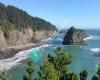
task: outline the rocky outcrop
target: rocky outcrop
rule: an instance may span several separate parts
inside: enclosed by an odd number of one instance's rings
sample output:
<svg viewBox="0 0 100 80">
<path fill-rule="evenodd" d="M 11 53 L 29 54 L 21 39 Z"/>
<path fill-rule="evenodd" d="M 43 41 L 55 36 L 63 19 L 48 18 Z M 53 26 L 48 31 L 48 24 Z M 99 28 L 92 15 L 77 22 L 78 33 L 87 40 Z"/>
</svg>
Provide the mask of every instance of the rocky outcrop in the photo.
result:
<svg viewBox="0 0 100 80">
<path fill-rule="evenodd" d="M 54 25 L 49 22 L 44 20 L 44 19 L 37 17 L 32 16 L 27 13 L 27 12 L 20 9 L 16 7 L 9 5 L 5 5 L 1 3 L 0 4 L 0 13 L 3 13 L 1 14 L 0 15 L 0 51 L 3 50 L 5 50 L 7 47 L 16 46 L 22 45 L 28 43 L 34 43 L 38 42 L 42 39 L 46 38 L 53 35 L 55 32 L 59 32 L 58 31 L 55 25 Z"/>
<path fill-rule="evenodd" d="M 84 30 L 78 29 L 73 28 L 75 27 L 70 27 L 72 28 L 68 29 L 67 33 L 65 35 L 63 42 L 64 45 L 69 45 L 80 44 L 84 44 L 84 38 L 88 37 L 87 36 L 87 35 Z"/>
<path fill-rule="evenodd" d="M 19 31 L 16 29 L 14 29 L 10 30 L 9 34 L 9 38 L 5 38 L 4 33 L 1 29 L 0 32 L 0 51 L 5 50 L 6 50 L 6 48 L 13 46 L 18 46 L 29 43 L 34 43 L 39 42 L 43 39 L 53 35 L 57 33 L 56 31 L 50 31 L 44 30 L 32 32 L 34 31 L 30 28 L 26 28 L 28 29 L 24 29 L 24 31 Z"/>
<path fill-rule="evenodd" d="M 20 9 L 16 7 L 8 5 L 3 5 L 5 4 L 0 3 L 0 14 L 1 12 L 0 17 L 0 58 L 3 54 L 4 55 L 3 58 L 7 58 L 12 57 L 16 53 L 20 51 L 24 50 L 37 46 L 39 46 L 45 43 L 41 42 L 42 39 L 47 38 L 58 33 L 58 31 L 55 25 L 54 25 L 49 22 L 44 20 L 44 19 L 37 17 L 32 16 L 27 13 L 27 12 Z"/>
</svg>

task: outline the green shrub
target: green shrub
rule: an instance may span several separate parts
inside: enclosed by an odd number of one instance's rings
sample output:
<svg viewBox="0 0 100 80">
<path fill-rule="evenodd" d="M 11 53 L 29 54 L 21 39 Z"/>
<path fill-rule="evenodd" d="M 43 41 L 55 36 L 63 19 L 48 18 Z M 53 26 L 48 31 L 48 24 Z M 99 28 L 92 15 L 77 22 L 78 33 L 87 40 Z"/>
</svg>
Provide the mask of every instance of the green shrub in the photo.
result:
<svg viewBox="0 0 100 80">
<path fill-rule="evenodd" d="M 12 31 L 13 26 L 14 25 L 8 22 L 0 22 L 0 24 L 1 30 L 2 30 L 4 35 L 6 39 L 9 39 L 9 35 L 11 29 Z"/>
<path fill-rule="evenodd" d="M 3 70 L 0 75 L 0 80 L 9 80 L 8 72 L 5 70 Z"/>
</svg>

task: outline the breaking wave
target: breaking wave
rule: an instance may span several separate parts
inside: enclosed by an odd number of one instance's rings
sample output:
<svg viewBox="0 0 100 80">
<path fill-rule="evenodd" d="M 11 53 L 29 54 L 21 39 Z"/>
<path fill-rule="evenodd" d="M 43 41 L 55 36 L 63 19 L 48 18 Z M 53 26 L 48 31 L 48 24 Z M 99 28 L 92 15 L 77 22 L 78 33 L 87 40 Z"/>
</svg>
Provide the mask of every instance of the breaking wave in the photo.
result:
<svg viewBox="0 0 100 80">
<path fill-rule="evenodd" d="M 22 51 L 21 51 L 14 56 L 14 57 L 6 59 L 0 60 L 0 70 L 3 70 L 4 68 L 8 70 L 15 66 L 22 63 L 19 62 L 28 58 L 28 55 L 33 48 L 28 50 Z M 42 45 L 44 46 L 35 47 L 39 49 L 41 48 L 51 46 L 49 45 Z"/>
<path fill-rule="evenodd" d="M 90 49 L 91 51 L 96 52 L 100 52 L 100 48 L 94 48 Z"/>
<path fill-rule="evenodd" d="M 91 40 L 96 40 L 100 39 L 100 37 L 99 36 L 91 35 L 90 36 L 85 38 L 84 41 Z"/>
</svg>

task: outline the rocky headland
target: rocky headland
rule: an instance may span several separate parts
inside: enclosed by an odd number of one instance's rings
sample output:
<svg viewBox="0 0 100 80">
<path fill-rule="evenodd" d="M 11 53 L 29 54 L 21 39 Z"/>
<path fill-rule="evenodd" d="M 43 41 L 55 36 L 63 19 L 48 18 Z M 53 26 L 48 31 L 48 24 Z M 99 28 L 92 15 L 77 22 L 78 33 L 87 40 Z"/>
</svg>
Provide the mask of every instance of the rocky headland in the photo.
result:
<svg viewBox="0 0 100 80">
<path fill-rule="evenodd" d="M 0 60 L 1 58 L 5 59 L 3 58 L 8 58 L 13 56 L 20 51 L 28 49 L 34 47 L 39 46 L 44 44 L 46 42 L 41 42 L 41 40 L 46 39 L 51 36 L 56 35 L 54 34 L 58 34 L 58 28 L 57 30 L 56 26 L 49 22 L 41 18 L 32 16 L 30 15 L 25 11 L 16 7 L 9 5 L 5 5 L 1 3 L 0 4 L 0 14 L 1 12 L 0 17 Z"/>
</svg>

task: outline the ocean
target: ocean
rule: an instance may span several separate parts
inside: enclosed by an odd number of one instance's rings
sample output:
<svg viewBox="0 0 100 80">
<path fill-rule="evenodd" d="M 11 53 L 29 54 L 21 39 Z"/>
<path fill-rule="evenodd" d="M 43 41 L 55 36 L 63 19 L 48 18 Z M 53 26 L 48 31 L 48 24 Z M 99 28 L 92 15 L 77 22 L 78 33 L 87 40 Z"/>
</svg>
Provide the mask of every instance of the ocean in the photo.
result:
<svg viewBox="0 0 100 80">
<path fill-rule="evenodd" d="M 45 60 L 45 56 L 48 54 L 54 55 L 55 54 L 54 51 L 58 46 L 62 47 L 66 49 L 67 53 L 72 55 L 72 62 L 68 67 L 69 72 L 77 72 L 78 75 L 83 69 L 86 69 L 88 72 L 88 80 L 91 80 L 92 76 L 95 75 L 98 68 L 98 64 L 100 64 L 100 30 L 85 30 L 88 35 L 89 36 L 85 39 L 85 43 L 88 45 L 62 45 L 61 43 L 63 39 L 64 35 L 65 34 L 61 34 L 54 37 L 52 37 L 51 43 L 47 45 L 43 45 L 42 48 L 43 53 L 44 51 L 43 55 L 45 55 L 38 61 L 37 62 L 33 62 L 34 66 L 35 65 L 34 69 L 35 67 L 35 71 L 36 73 L 38 70 L 40 65 L 42 64 L 43 60 Z M 9 75 L 11 80 L 22 80 L 23 77 L 22 77 L 25 73 L 25 69 L 26 65 L 25 62 L 28 57 L 27 55 L 31 49 L 30 50 L 22 51 L 20 52 L 12 58 L 11 58 L 7 60 L 6 64 L 10 70 L 9 71 Z M 38 75 L 35 73 L 34 76 L 35 77 Z"/>
</svg>

